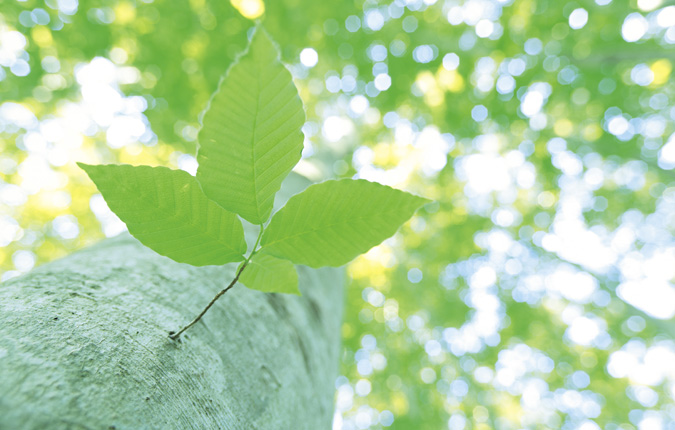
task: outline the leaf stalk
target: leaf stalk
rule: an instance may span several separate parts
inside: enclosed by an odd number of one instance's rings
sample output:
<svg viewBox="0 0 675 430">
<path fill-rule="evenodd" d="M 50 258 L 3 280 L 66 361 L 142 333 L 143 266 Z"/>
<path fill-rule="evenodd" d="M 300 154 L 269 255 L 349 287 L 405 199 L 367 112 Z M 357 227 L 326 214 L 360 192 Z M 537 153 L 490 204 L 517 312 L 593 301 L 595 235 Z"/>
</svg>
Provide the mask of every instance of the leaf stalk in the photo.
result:
<svg viewBox="0 0 675 430">
<path fill-rule="evenodd" d="M 178 340 L 183 333 L 198 322 L 215 303 L 215 302 L 235 285 L 239 279 L 242 273 L 247 266 L 251 259 L 259 250 L 258 246 L 262 237 L 264 228 L 261 223 L 259 233 L 252 251 L 247 257 L 244 262 L 238 270 L 235 276 L 228 286 L 215 295 L 213 299 L 208 304 L 201 312 L 198 316 L 194 318 L 192 322 L 191 322 L 176 333 L 172 332 L 169 333 L 169 338 L 173 340 Z"/>
</svg>

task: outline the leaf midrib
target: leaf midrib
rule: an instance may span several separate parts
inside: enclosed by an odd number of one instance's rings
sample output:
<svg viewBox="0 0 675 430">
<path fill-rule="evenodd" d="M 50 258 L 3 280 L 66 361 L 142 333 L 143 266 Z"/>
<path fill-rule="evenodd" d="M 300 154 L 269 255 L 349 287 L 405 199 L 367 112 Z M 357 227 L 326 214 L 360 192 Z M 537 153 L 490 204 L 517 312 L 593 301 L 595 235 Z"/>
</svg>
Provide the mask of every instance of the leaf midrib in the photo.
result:
<svg viewBox="0 0 675 430">
<path fill-rule="evenodd" d="M 250 145 L 251 149 L 253 182 L 255 205 L 255 213 L 258 221 L 262 222 L 258 197 L 258 187 L 256 171 L 256 150 L 255 146 L 256 138 L 258 117 L 260 113 L 261 83 L 261 73 L 258 61 L 253 55 L 254 65 L 256 69 L 257 92 L 255 113 L 253 121 L 253 131 Z"/>
<path fill-rule="evenodd" d="M 317 231 L 335 228 L 335 227 L 343 225 L 347 225 L 352 222 L 365 220 L 370 218 L 366 216 L 351 218 L 349 220 L 320 227 L 321 228 L 316 228 L 293 235 L 284 237 L 283 239 L 268 243 L 263 246 L 263 248 L 276 244 L 283 242 L 302 236 L 316 233 Z M 381 214 L 386 214 L 395 213 L 399 211 L 396 209 L 392 209 L 390 210 L 378 212 Z"/>
<path fill-rule="evenodd" d="M 179 215 L 176 198 L 178 191 L 175 178 L 171 178 L 171 191 L 168 195 L 172 196 L 172 213 L 167 217 L 161 219 L 164 220 L 176 219 L 186 226 L 194 227 L 196 231 L 188 236 L 188 238 L 197 237 L 203 237 L 206 241 L 216 243 L 238 255 L 241 254 L 231 244 L 221 241 L 219 237 L 213 238 L 202 224 L 197 222 L 197 218 L 193 213 L 193 207 L 189 206 L 189 211 L 180 216 Z M 149 204 L 147 200 L 139 196 L 135 200 L 141 203 L 139 206 L 144 206 L 149 212 L 157 212 L 162 215 L 166 213 L 161 207 L 160 204 L 162 194 L 156 181 L 154 181 L 153 191 L 158 205 Z M 126 182 L 121 180 L 118 175 L 112 175 L 114 180 L 126 193 L 134 195 L 134 189 L 128 186 Z M 195 185 L 187 182 L 183 185 L 187 188 L 187 193 L 191 195 L 195 192 L 192 188 Z M 160 233 L 163 231 L 169 232 L 175 230 L 174 226 L 153 231 L 152 234 Z M 161 243 L 165 244 L 182 239 L 172 239 Z M 131 228 L 129 230 L 136 230 L 136 225 L 141 223 L 134 222 L 135 226 Z M 208 211 L 209 202 L 206 200 L 206 210 Z M 185 249 L 196 247 L 196 245 Z M 220 220 L 222 224 L 222 216 Z"/>
</svg>

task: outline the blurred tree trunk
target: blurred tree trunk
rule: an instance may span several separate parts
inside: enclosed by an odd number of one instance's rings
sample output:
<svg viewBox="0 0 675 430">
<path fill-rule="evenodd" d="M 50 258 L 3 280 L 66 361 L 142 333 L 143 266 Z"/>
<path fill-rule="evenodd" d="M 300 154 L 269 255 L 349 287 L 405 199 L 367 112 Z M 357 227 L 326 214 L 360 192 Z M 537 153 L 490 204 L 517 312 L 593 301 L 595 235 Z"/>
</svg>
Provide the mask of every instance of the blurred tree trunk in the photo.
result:
<svg viewBox="0 0 675 430">
<path fill-rule="evenodd" d="M 197 268 L 174 262 L 147 249 L 125 234 L 41 267 L 24 276 L 0 284 L 0 429 L 268 429 L 273 430 L 300 429 L 317 430 L 330 428 L 333 409 L 334 380 L 337 375 L 343 291 L 342 271 L 338 269 L 313 270 L 299 266 L 301 297 L 260 293 L 238 285 L 221 298 L 199 323 L 185 333 L 180 343 L 169 340 L 167 334 L 190 321 L 233 276 L 235 266 Z"/>
</svg>

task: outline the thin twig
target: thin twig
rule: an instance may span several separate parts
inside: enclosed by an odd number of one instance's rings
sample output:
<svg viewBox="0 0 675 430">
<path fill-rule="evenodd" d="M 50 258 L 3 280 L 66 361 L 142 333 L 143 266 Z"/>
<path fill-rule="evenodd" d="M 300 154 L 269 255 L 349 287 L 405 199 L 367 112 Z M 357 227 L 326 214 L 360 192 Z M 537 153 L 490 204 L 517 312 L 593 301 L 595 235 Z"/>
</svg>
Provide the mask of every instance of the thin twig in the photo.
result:
<svg viewBox="0 0 675 430">
<path fill-rule="evenodd" d="M 260 225 L 260 231 L 252 252 L 246 259 L 237 272 L 234 278 L 228 286 L 219 292 L 193 321 L 176 333 L 170 332 L 169 337 L 173 340 L 178 340 L 181 334 L 198 322 L 213 305 L 216 301 L 236 284 L 241 274 L 252 258 L 258 251 L 257 247 L 261 239 L 263 231 L 263 225 Z"/>
<path fill-rule="evenodd" d="M 249 261 L 245 261 L 232 281 L 228 286 L 219 292 L 193 321 L 183 328 L 178 332 L 169 336 L 173 340 L 177 340 L 183 332 L 184 332 L 199 321 L 203 316 L 212 306 L 216 301 L 230 289 L 235 285 L 248 262 Z"/>
</svg>

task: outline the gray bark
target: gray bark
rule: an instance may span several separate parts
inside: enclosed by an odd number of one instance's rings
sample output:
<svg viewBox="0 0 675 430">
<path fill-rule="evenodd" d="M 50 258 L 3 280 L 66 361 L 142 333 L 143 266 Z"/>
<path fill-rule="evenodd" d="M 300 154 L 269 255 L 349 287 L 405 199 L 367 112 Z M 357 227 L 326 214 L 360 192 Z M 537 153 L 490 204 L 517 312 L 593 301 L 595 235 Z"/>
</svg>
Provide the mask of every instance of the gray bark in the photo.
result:
<svg viewBox="0 0 675 430">
<path fill-rule="evenodd" d="M 38 268 L 24 276 L 0 284 L 0 429 L 292 429 L 330 429 L 333 407 L 334 380 L 337 375 L 340 325 L 343 300 L 343 281 L 340 269 L 311 269 L 299 266 L 301 297 L 262 293 L 237 285 L 216 303 L 200 322 L 185 333 L 180 342 L 171 341 L 166 334 L 188 323 L 210 299 L 232 279 L 236 266 L 195 268 L 163 258 L 125 234 Z"/>
</svg>

